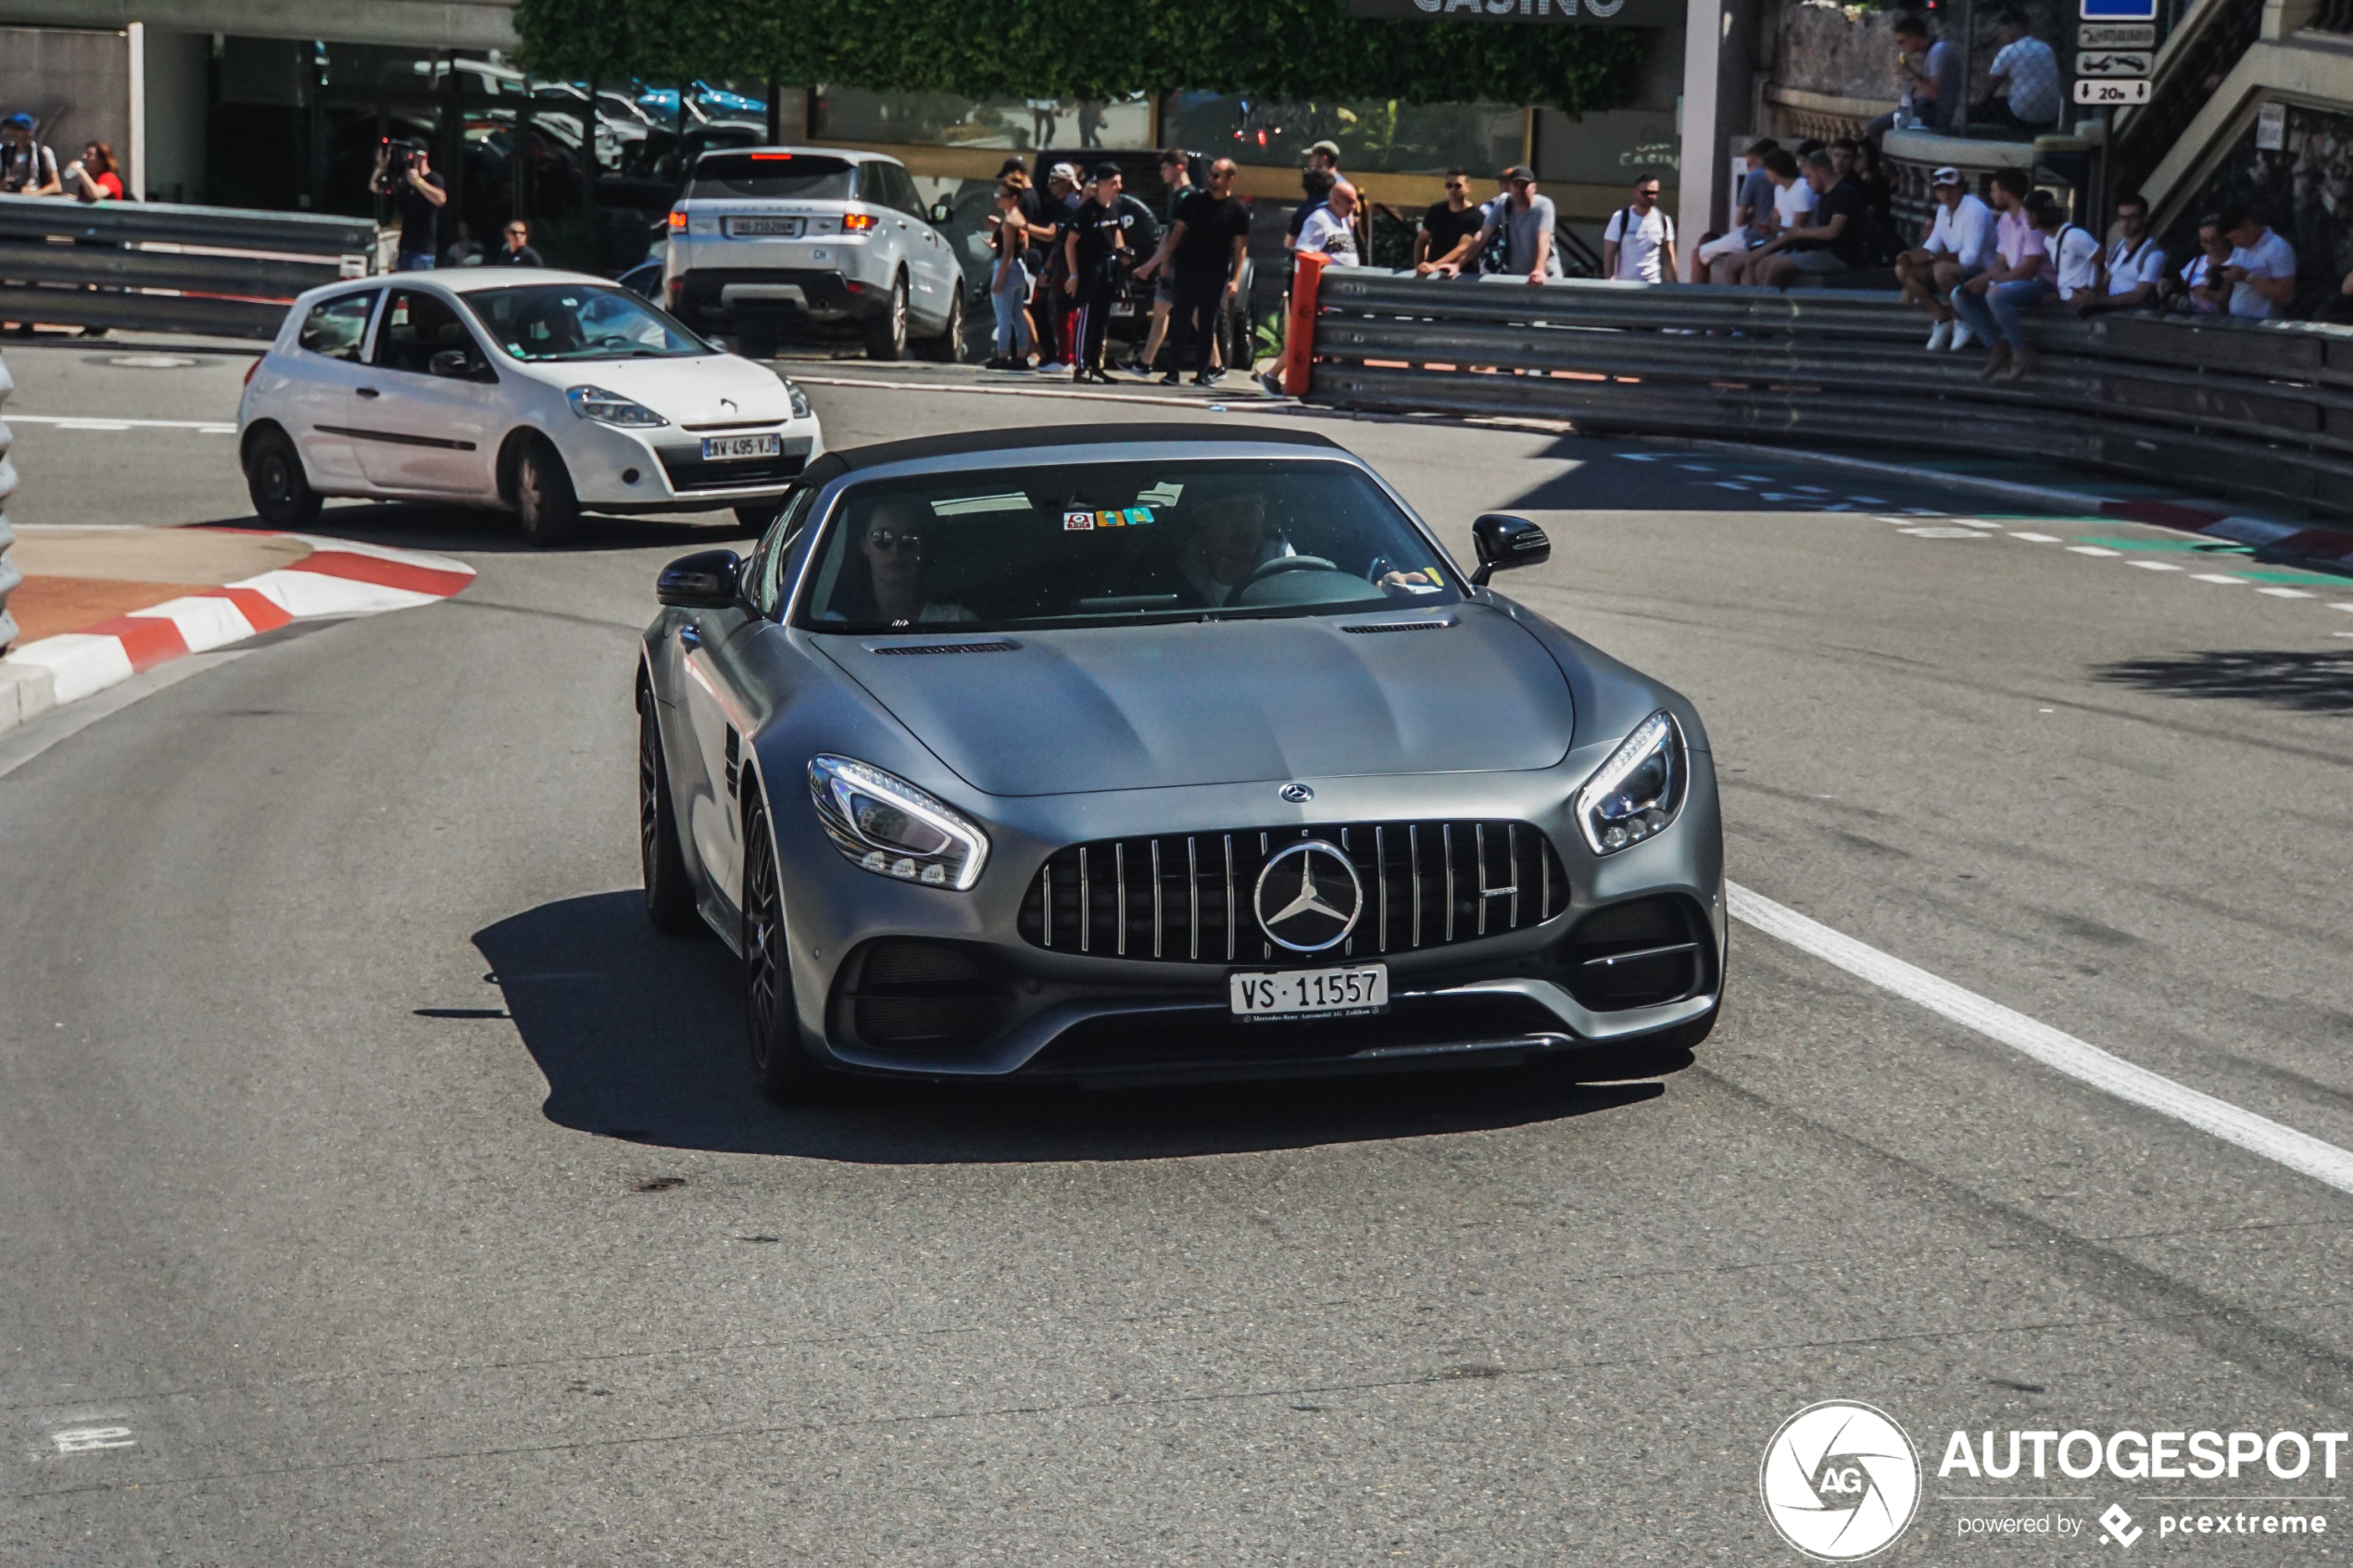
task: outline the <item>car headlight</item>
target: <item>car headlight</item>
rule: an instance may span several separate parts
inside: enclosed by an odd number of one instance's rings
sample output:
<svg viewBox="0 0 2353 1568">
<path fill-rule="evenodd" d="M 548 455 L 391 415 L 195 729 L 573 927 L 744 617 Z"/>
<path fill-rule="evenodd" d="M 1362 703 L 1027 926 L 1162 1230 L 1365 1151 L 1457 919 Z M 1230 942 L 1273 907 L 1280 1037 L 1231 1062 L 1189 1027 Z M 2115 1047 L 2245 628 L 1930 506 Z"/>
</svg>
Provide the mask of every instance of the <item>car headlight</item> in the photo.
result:
<svg viewBox="0 0 2353 1568">
<path fill-rule="evenodd" d="M 1673 717 L 1662 709 L 1643 721 L 1585 783 L 1573 800 L 1576 821 L 1591 848 L 1599 856 L 1614 853 L 1663 831 L 1675 820 L 1685 797 L 1688 762 L 1684 739 Z"/>
<path fill-rule="evenodd" d="M 804 419 L 810 417 L 812 410 L 807 397 L 798 384 L 788 379 L 784 379 L 783 383 L 789 396 L 793 419 Z"/>
<path fill-rule="evenodd" d="M 809 771 L 812 798 L 827 834 L 847 859 L 875 874 L 932 886 L 968 891 L 975 884 L 988 859 L 988 840 L 976 824 L 926 792 L 882 770 L 850 759 L 821 754 L 812 759 Z"/>
<path fill-rule="evenodd" d="M 581 385 L 567 389 L 567 397 L 576 416 L 610 425 L 627 427 L 646 427 L 667 425 L 667 419 L 641 404 L 594 385 Z"/>
</svg>

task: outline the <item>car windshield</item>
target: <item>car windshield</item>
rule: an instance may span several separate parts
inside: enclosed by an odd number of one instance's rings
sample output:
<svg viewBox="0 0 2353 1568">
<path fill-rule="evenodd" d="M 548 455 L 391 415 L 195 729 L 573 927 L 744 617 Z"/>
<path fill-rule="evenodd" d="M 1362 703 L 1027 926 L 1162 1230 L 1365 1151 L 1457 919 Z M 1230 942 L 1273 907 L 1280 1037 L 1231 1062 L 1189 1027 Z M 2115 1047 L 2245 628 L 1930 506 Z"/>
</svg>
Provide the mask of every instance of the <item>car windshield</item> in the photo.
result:
<svg viewBox="0 0 2353 1568">
<path fill-rule="evenodd" d="M 695 164 L 687 194 L 688 199 L 742 197 L 849 201 L 853 195 L 854 165 L 838 157 L 804 154 L 755 152 L 749 153 L 726 152 L 705 155 Z"/>
<path fill-rule="evenodd" d="M 1428 607 L 1459 602 L 1451 571 L 1395 503 L 1364 471 L 1338 460 L 1211 459 L 1192 462 L 1114 462 L 1006 468 L 855 486 L 833 510 L 797 624 L 810 630 L 868 633 L 932 626 L 992 630 L 1156 621 L 1356 612 L 1386 607 Z"/>
<path fill-rule="evenodd" d="M 619 288 L 595 285 L 539 283 L 462 292 L 459 296 L 498 346 L 514 358 L 526 361 L 560 361 L 683 357 L 711 354 L 716 351 L 640 297 Z"/>
</svg>

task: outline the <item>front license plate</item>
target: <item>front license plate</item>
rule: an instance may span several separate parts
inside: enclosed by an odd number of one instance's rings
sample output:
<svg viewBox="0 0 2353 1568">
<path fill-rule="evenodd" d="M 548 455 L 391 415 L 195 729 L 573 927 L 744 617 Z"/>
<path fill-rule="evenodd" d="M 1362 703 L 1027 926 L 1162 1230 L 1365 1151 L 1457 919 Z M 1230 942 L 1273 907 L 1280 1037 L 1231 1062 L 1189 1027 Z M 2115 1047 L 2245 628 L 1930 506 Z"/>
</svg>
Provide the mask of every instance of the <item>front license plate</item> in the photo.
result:
<svg viewBox="0 0 2353 1568">
<path fill-rule="evenodd" d="M 1229 978 L 1231 1013 L 1248 1020 L 1365 1016 L 1388 1010 L 1388 976 L 1385 963 L 1340 968 L 1265 972 L 1235 972 Z"/>
<path fill-rule="evenodd" d="M 780 456 L 782 452 L 781 436 L 774 433 L 754 435 L 714 437 L 704 438 L 701 443 L 701 457 L 706 461 L 744 459 Z"/>
<path fill-rule="evenodd" d="M 799 237 L 803 234 L 805 220 L 800 216 L 765 218 L 756 217 L 730 218 L 725 220 L 726 232 L 731 237 Z"/>
</svg>

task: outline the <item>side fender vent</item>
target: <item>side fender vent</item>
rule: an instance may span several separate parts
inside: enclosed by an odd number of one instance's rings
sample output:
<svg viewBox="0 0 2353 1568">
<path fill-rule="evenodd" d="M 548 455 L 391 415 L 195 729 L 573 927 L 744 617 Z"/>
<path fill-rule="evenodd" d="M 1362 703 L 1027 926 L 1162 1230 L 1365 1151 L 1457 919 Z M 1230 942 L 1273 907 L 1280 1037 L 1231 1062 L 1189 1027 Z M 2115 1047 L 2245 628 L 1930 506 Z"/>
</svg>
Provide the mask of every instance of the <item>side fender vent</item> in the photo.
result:
<svg viewBox="0 0 2353 1568">
<path fill-rule="evenodd" d="M 740 770 L 740 734 L 733 725 L 726 727 L 724 737 L 724 774 L 726 789 L 730 799 L 737 797 Z"/>
</svg>

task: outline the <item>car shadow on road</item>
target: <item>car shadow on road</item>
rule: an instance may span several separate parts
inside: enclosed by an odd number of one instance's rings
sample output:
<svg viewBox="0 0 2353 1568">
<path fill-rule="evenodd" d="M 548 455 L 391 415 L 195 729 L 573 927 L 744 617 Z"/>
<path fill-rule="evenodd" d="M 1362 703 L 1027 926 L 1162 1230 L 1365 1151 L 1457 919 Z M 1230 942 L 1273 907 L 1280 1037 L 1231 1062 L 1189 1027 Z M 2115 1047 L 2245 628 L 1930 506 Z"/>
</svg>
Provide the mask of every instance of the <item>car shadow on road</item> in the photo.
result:
<svg viewBox="0 0 2353 1568">
<path fill-rule="evenodd" d="M 786 1109 L 765 1102 L 754 1084 L 742 1035 L 736 962 L 715 936 L 664 937 L 650 929 L 633 889 L 559 900 L 495 923 L 474 935 L 521 1035 L 550 1087 L 543 1113 L 564 1127 L 648 1145 L 882 1164 L 1143 1160 L 1265 1150 L 1513 1127 L 1630 1107 L 1664 1094 L 1658 1082 L 1584 1082 L 1514 1070 L 1120 1090 L 1031 1085 L 942 1085 L 858 1083 L 824 1106 Z M 1607 1078 L 1611 1063 L 1596 1060 L 1589 1079 Z"/>
<path fill-rule="evenodd" d="M 727 511 L 635 518 L 583 513 L 576 533 L 562 546 L 537 546 L 523 538 L 512 515 L 487 509 L 411 503 L 332 504 L 299 533 L 390 547 L 477 554 L 539 553 L 560 555 L 670 547 L 679 552 L 732 546 L 743 550 L 756 535 Z M 183 525 L 188 527 L 264 531 L 262 521 L 251 515 Z"/>
<path fill-rule="evenodd" d="M 2300 712 L 2353 713 L 2353 651 L 2212 650 L 2183 656 L 2123 660 L 2095 669 L 2095 679 L 2162 696 L 2240 699 Z"/>
</svg>

